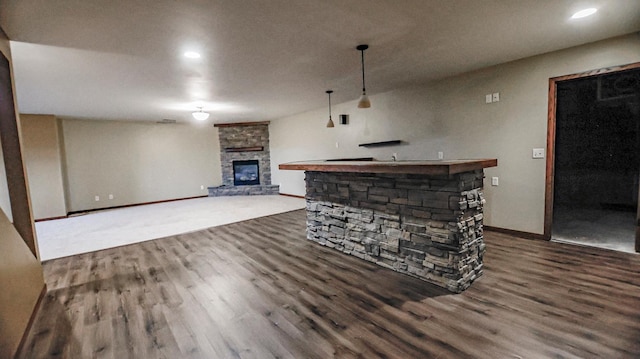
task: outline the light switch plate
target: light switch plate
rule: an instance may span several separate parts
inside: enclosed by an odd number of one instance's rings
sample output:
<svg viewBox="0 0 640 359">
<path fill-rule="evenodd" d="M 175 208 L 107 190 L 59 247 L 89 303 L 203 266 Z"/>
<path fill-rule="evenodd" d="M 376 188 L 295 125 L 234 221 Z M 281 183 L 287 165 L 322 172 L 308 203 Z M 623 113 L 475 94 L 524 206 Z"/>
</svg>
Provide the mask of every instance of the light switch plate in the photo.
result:
<svg viewBox="0 0 640 359">
<path fill-rule="evenodd" d="M 487 94 L 485 97 L 485 101 L 487 104 L 492 103 L 492 94 Z"/>
<path fill-rule="evenodd" d="M 498 93 L 493 93 L 492 96 L 492 101 L 495 102 L 499 102 L 500 100 L 500 94 Z"/>
<path fill-rule="evenodd" d="M 492 186 L 498 186 L 499 184 L 499 177 L 493 177 L 492 176 L 491 181 Z"/>
<path fill-rule="evenodd" d="M 532 152 L 532 158 L 537 159 L 541 159 L 545 157 L 545 152 L 544 148 L 534 148 Z"/>
</svg>

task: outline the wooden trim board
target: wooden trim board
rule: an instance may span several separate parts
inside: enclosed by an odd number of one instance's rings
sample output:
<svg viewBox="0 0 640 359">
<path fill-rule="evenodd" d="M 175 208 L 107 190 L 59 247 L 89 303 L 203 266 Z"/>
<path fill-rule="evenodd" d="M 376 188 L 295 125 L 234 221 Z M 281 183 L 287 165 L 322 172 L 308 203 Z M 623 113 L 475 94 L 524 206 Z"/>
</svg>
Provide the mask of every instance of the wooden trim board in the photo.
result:
<svg viewBox="0 0 640 359">
<path fill-rule="evenodd" d="M 182 198 L 163 200 L 147 202 L 131 204 L 116 206 L 84 210 L 68 212 L 67 217 L 75 214 L 86 213 L 105 210 L 123 208 L 139 206 L 153 204 L 163 203 L 184 200 L 200 198 L 208 197 L 208 195 L 200 195 L 202 196 L 197 196 Z"/>
<path fill-rule="evenodd" d="M 45 218 L 35 219 L 34 222 L 43 222 L 48 221 L 61 219 L 68 218 L 68 215 L 63 216 L 49 217 Z"/>
<path fill-rule="evenodd" d="M 296 198 L 305 199 L 305 196 L 295 195 L 293 194 L 279 193 L 279 195 L 284 196 L 292 197 Z"/>
<path fill-rule="evenodd" d="M 483 225 L 483 230 L 489 231 L 506 234 L 517 237 L 525 239 L 540 240 L 546 240 L 543 234 L 538 234 L 534 233 L 515 230 L 498 227 Z"/>
</svg>

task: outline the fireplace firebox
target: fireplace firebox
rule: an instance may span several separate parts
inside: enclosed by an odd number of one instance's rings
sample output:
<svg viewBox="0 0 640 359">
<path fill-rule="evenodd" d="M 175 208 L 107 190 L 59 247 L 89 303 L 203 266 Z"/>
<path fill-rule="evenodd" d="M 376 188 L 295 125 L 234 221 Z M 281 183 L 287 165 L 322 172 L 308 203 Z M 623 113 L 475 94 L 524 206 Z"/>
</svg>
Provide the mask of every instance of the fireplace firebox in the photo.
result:
<svg viewBox="0 0 640 359">
<path fill-rule="evenodd" d="M 258 160 L 245 160 L 243 161 L 233 161 L 234 184 L 235 186 L 252 185 L 260 185 L 259 164 Z"/>
</svg>

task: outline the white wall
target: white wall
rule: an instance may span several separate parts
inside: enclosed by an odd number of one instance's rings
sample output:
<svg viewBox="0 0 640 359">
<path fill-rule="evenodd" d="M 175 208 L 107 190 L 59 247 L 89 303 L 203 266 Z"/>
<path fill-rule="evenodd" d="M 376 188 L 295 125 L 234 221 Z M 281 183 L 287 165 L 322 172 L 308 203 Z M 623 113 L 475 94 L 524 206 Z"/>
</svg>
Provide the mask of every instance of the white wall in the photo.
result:
<svg viewBox="0 0 640 359">
<path fill-rule="evenodd" d="M 69 212 L 75 211 L 198 196 L 207 194 L 207 187 L 221 184 L 218 134 L 216 128 L 183 124 L 161 124 L 137 122 L 70 120 L 65 119 L 62 122 Z M 100 197 L 99 203 L 93 199 L 96 195 Z M 113 200 L 108 199 L 109 194 L 115 195 Z"/>
<path fill-rule="evenodd" d="M 491 188 L 486 181 L 485 191 L 488 204 L 485 209 L 485 224 L 492 226 L 542 234 L 544 223 L 545 160 L 533 160 L 530 155 L 533 147 L 546 147 L 548 78 L 640 61 L 640 34 L 633 34 L 621 37 L 529 58 L 442 80 L 419 87 L 397 90 L 372 96 L 372 109 L 357 110 L 355 101 L 334 106 L 334 120 L 341 112 L 350 114 L 351 124 L 330 129 L 325 128 L 328 111 L 324 108 L 271 122 L 273 184 L 280 184 L 282 193 L 304 195 L 303 173 L 295 171 L 279 171 L 277 164 L 299 160 L 366 156 L 387 159 L 396 151 L 400 159 L 436 159 L 438 151 L 444 151 L 445 159 L 462 158 L 498 158 L 498 167 L 485 170 L 487 177 L 500 176 L 500 186 Z M 373 149 L 357 148 L 358 143 L 396 139 L 407 141 L 406 145 Z M 500 92 L 500 103 L 485 104 L 485 94 Z M 334 147 L 337 141 L 341 148 Z"/>
</svg>

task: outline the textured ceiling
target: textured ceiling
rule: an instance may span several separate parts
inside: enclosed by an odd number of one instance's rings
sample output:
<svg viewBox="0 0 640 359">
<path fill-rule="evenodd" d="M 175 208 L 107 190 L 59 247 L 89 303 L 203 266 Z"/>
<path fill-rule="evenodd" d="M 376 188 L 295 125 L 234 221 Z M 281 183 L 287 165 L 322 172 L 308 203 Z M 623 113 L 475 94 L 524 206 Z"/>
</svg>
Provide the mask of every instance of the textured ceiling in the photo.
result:
<svg viewBox="0 0 640 359">
<path fill-rule="evenodd" d="M 378 0 L 219 0 L 215 1 L 131 0 L 18 0 L 1 2 L 0 24 L 11 40 L 19 110 L 23 113 L 53 114 L 65 118 L 191 121 L 190 113 L 200 104 L 212 114 L 210 122 L 227 122 L 274 119 L 327 105 L 325 90 L 334 89 L 332 100 L 336 103 L 357 99 L 360 91 L 360 56 L 355 46 L 364 42 L 371 46 L 365 53 L 368 93 L 373 94 L 539 54 L 629 33 L 640 31 L 640 0 L 415 0 L 390 1 Z M 598 7 L 597 15 L 579 20 L 569 20 L 571 13 L 586 7 Z M 189 48 L 201 52 L 202 58 L 195 60 L 184 58 L 182 54 Z"/>
</svg>

